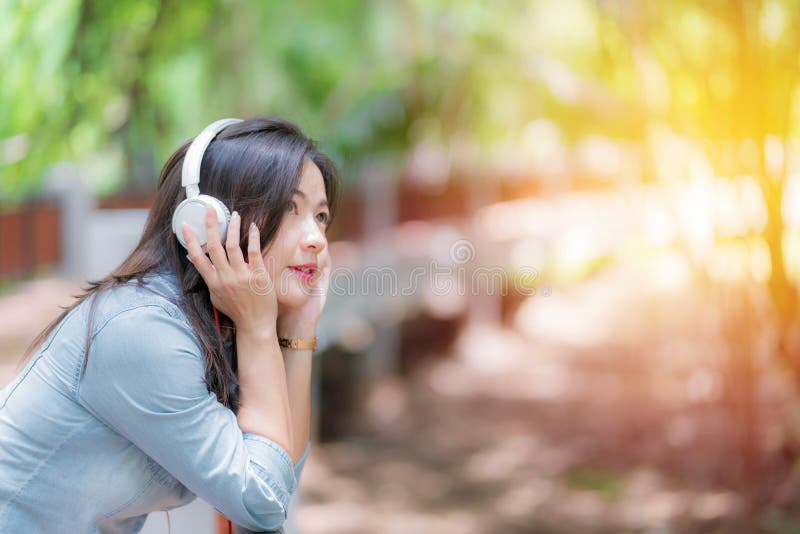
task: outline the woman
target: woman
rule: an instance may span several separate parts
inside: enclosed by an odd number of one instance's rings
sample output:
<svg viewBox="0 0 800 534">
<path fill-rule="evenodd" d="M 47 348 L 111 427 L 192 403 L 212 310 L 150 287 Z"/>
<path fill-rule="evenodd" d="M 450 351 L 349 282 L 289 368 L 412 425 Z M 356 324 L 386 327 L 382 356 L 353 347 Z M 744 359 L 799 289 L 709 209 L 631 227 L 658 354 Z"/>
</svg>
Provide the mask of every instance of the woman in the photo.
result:
<svg viewBox="0 0 800 534">
<path fill-rule="evenodd" d="M 236 524 L 258 532 L 281 527 L 309 451 L 311 348 L 291 348 L 292 344 L 307 347 L 324 306 L 330 270 L 326 233 L 335 211 L 337 184 L 335 167 L 295 125 L 276 118 L 257 118 L 233 123 L 212 133 L 198 160 L 199 188 L 233 211 L 228 225 L 210 208 L 194 230 L 185 225 L 173 230 L 173 213 L 186 196 L 180 180 L 189 143 L 176 150 L 162 170 L 155 200 L 138 246 L 108 277 L 89 283 L 81 296 L 35 338 L 23 357 L 23 370 L 0 392 L 0 532 L 138 532 L 150 511 L 172 509 L 201 497 Z"/>
</svg>

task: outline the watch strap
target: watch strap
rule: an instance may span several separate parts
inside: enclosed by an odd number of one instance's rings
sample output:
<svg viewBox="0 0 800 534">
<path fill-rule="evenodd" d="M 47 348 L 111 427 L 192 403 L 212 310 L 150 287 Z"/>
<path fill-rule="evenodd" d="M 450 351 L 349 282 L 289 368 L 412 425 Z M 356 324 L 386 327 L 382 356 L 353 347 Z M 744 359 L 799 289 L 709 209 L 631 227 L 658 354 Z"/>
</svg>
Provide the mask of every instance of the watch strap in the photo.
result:
<svg viewBox="0 0 800 534">
<path fill-rule="evenodd" d="M 318 338 L 316 336 L 312 339 L 288 338 L 279 337 L 278 339 L 280 347 L 284 348 L 297 349 L 309 349 L 313 351 L 316 350 Z"/>
</svg>

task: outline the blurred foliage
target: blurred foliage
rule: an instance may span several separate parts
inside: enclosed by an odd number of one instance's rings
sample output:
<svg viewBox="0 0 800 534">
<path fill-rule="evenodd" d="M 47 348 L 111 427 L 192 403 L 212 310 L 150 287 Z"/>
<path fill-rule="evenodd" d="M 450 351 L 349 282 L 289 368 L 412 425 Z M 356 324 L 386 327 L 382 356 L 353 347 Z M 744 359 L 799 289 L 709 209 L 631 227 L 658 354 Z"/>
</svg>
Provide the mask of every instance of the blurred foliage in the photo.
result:
<svg viewBox="0 0 800 534">
<path fill-rule="evenodd" d="M 595 492 L 603 498 L 610 501 L 617 499 L 622 495 L 624 488 L 624 481 L 620 475 L 603 469 L 587 467 L 575 467 L 564 473 L 563 477 L 567 486 L 576 489 Z"/>
<path fill-rule="evenodd" d="M 558 126 L 558 139 L 569 144 L 591 134 L 650 143 L 663 128 L 689 136 L 704 146 L 717 141 L 747 141 L 753 149 L 715 160 L 727 175 L 745 171 L 761 174 L 765 137 L 797 135 L 797 80 L 800 4 L 789 0 L 677 0 L 673 2 L 631 2 L 618 0 L 484 1 L 424 0 L 256 2 L 240 0 L 122 0 L 106 3 L 93 0 L 4 0 L 0 5 L 0 58 L 4 82 L 0 88 L 0 204 L 35 195 L 50 165 L 63 160 L 81 160 L 100 194 L 124 186 L 152 189 L 157 171 L 175 147 L 217 117 L 274 114 L 294 120 L 325 145 L 343 167 L 346 182 L 357 182 L 360 163 L 376 157 L 400 162 L 410 146 L 427 143 L 445 147 L 466 173 L 504 155 L 494 149 L 511 144 L 517 151 L 531 122 L 544 117 Z M 645 165 L 642 180 L 655 173 Z M 722 153 L 720 146 L 709 150 L 711 157 Z"/>
<path fill-rule="evenodd" d="M 414 147 L 427 146 L 445 151 L 450 175 L 487 177 L 502 161 L 520 159 L 523 168 L 508 166 L 533 182 L 540 177 L 529 161 L 538 158 L 546 172 L 558 159 L 577 160 L 574 148 L 590 136 L 601 140 L 601 157 L 620 162 L 630 149 L 637 156 L 632 182 L 683 183 L 748 178 L 756 190 L 740 188 L 741 196 L 759 196 L 766 213 L 764 224 L 731 237 L 710 228 L 712 246 L 746 249 L 768 248 L 768 281 L 777 333 L 766 343 L 800 382 L 800 312 L 796 282 L 787 277 L 784 189 L 796 150 L 790 142 L 800 136 L 800 3 L 795 0 L 676 0 L 657 2 L 622 0 L 343 0 L 339 1 L 151 0 L 0 0 L 0 206 L 35 196 L 53 164 L 77 160 L 100 195 L 122 188 L 153 189 L 158 171 L 171 152 L 212 120 L 227 116 L 280 115 L 298 123 L 340 163 L 346 185 L 359 183 L 363 166 L 378 158 L 400 166 Z M 757 353 L 730 333 L 721 343 L 740 347 L 743 364 L 731 371 L 730 388 L 747 403 L 755 403 Z M 569 473 L 567 484 L 615 498 L 624 488 L 612 473 L 579 470 Z M 605 255 L 580 264 L 546 265 L 545 271 L 558 271 L 564 284 L 591 276 L 615 259 Z M 765 518 L 769 532 L 794 531 L 792 520 L 778 511 Z M 618 163 L 606 187 L 629 185 Z M 570 188 L 572 175 L 557 172 L 561 192 Z M 698 274 L 708 270 L 708 256 L 692 264 Z M 695 262 L 690 245 L 670 243 Z M 743 445 L 740 456 L 753 455 L 755 441 Z M 701 203 L 689 206 L 702 214 L 715 209 Z M 758 475 L 755 461 L 752 466 L 747 483 Z M 753 440 L 755 422 L 744 421 Z M 797 457 L 797 443 L 786 456 Z"/>
<path fill-rule="evenodd" d="M 36 194 L 49 167 L 60 160 L 82 160 L 89 178 L 101 194 L 124 186 L 143 189 L 152 188 L 157 170 L 173 150 L 209 122 L 222 116 L 280 115 L 296 121 L 323 144 L 345 168 L 345 180 L 351 182 L 360 162 L 367 157 L 397 159 L 415 138 L 434 137 L 441 140 L 456 131 L 491 131 L 490 86 L 507 84 L 502 72 L 513 69 L 513 61 L 502 65 L 494 60 L 505 55 L 502 27 L 525 7 L 514 3 L 478 4 L 462 8 L 451 2 L 257 2 L 204 0 L 191 2 L 157 1 L 5 1 L 0 6 L 0 56 L 5 80 L 0 89 L 0 200 L 6 204 Z"/>
</svg>

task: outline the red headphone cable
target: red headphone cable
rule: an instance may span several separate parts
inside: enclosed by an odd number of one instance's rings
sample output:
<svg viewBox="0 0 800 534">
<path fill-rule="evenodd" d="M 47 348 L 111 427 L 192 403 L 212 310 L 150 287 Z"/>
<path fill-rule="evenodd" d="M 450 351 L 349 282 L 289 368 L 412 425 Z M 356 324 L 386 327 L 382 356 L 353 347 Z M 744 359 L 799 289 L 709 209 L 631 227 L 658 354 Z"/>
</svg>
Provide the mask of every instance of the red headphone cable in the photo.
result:
<svg viewBox="0 0 800 534">
<path fill-rule="evenodd" d="M 218 332 L 222 333 L 221 332 L 221 328 L 217 308 L 212 304 L 213 313 L 215 322 Z M 232 534 L 232 524 L 230 520 L 226 518 L 228 527 L 228 534 Z"/>
</svg>

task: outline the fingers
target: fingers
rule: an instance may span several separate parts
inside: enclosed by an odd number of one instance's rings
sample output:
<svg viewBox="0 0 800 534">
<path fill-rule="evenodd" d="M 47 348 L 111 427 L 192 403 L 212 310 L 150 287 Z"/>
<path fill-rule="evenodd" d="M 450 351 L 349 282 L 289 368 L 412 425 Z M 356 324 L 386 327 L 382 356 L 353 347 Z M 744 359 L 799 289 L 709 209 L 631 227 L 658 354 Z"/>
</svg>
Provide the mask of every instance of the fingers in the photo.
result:
<svg viewBox="0 0 800 534">
<path fill-rule="evenodd" d="M 244 257 L 243 256 L 240 245 L 240 235 L 241 217 L 235 210 L 231 217 L 230 223 L 228 228 L 226 244 L 226 250 L 229 261 L 234 270 L 241 270 L 245 265 Z"/>
<path fill-rule="evenodd" d="M 332 261 L 327 247 L 323 251 L 318 258 L 318 269 L 322 275 L 329 275 L 332 265 Z"/>
<path fill-rule="evenodd" d="M 205 227 L 207 240 L 206 247 L 211 257 L 211 260 L 220 276 L 225 277 L 229 275 L 231 269 L 219 235 L 219 230 L 216 212 L 210 205 L 206 210 Z"/>
<path fill-rule="evenodd" d="M 330 262 L 326 262 L 328 263 L 321 269 L 320 279 L 320 283 L 326 290 L 329 283 L 331 274 L 332 266 Z"/>
<path fill-rule="evenodd" d="M 193 230 L 187 223 L 182 223 L 182 230 L 187 247 L 189 259 L 197 269 L 207 284 L 215 284 L 217 275 L 214 266 L 203 251 Z"/>
<path fill-rule="evenodd" d="M 330 257 L 329 247 L 325 247 L 325 248 L 318 258 L 320 260 L 319 263 L 322 267 L 330 268 L 332 263 L 331 256 Z"/>
<path fill-rule="evenodd" d="M 331 271 L 332 263 L 327 248 L 317 257 L 318 264 L 318 268 L 311 283 L 313 295 L 323 295 L 327 292 Z"/>
<path fill-rule="evenodd" d="M 261 253 L 260 238 L 259 231 L 256 225 L 252 223 L 249 228 L 248 243 L 248 264 L 252 270 L 256 269 L 260 267 L 264 267 L 264 262 Z"/>
</svg>

